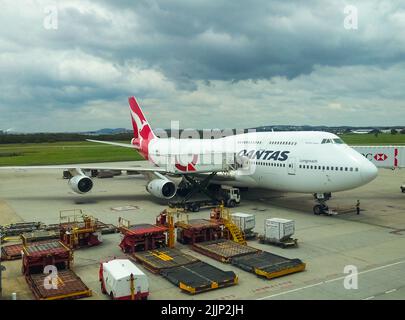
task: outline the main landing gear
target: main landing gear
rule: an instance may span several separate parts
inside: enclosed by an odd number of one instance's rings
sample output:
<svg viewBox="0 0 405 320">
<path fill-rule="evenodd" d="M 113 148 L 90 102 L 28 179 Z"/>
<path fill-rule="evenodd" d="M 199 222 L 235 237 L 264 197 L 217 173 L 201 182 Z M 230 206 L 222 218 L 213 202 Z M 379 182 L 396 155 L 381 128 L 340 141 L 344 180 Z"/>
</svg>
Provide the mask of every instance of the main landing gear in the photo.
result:
<svg viewBox="0 0 405 320">
<path fill-rule="evenodd" d="M 318 204 L 313 207 L 313 211 L 315 215 L 328 214 L 329 210 L 329 208 L 326 203 L 332 196 L 331 193 L 317 193 L 313 195 L 315 200 Z"/>
</svg>

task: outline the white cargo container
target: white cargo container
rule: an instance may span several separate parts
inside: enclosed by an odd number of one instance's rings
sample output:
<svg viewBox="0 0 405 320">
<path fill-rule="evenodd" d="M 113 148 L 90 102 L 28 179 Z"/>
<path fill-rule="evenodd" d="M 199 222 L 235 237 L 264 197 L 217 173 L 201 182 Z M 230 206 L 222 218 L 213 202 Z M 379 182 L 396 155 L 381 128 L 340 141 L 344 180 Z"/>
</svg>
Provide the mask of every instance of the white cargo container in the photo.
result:
<svg viewBox="0 0 405 320">
<path fill-rule="evenodd" d="M 140 299 L 146 299 L 149 294 L 149 284 L 147 276 L 133 263 L 127 259 L 115 259 L 107 262 L 101 263 L 99 277 L 100 277 L 102 292 L 108 294 L 113 299 L 123 300 Z"/>
<path fill-rule="evenodd" d="M 255 227 L 255 216 L 252 214 L 242 213 L 239 212 L 231 214 L 233 223 L 239 227 L 243 232 L 248 233 L 252 231 Z"/>
<path fill-rule="evenodd" d="M 295 224 L 293 220 L 289 220 L 280 218 L 270 218 L 265 220 L 265 229 L 264 231 L 265 239 L 271 241 L 282 241 L 289 238 L 294 234 L 295 230 Z"/>
</svg>

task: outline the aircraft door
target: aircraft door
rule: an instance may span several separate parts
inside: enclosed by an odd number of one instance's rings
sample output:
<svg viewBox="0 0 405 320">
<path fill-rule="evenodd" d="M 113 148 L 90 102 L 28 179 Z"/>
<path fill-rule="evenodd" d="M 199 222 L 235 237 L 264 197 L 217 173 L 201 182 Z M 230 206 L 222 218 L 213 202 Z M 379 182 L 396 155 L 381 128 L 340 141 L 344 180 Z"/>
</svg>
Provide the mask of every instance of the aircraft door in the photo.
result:
<svg viewBox="0 0 405 320">
<path fill-rule="evenodd" d="M 291 175 L 295 175 L 296 173 L 296 158 L 290 158 L 288 161 L 287 166 L 288 170 L 288 174 Z"/>
</svg>

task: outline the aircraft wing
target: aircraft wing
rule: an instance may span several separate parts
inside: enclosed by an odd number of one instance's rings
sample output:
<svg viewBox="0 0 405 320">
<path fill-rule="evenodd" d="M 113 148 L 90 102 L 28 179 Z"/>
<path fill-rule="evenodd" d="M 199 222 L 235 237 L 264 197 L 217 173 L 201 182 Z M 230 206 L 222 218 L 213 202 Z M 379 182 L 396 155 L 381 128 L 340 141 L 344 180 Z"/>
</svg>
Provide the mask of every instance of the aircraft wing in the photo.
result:
<svg viewBox="0 0 405 320">
<path fill-rule="evenodd" d="M 168 171 L 164 168 L 154 167 L 143 167 L 139 166 L 129 167 L 119 167 L 101 166 L 97 166 L 74 164 L 68 165 L 48 165 L 40 166 L 8 166 L 0 167 L 0 170 L 38 170 L 45 169 L 43 170 L 55 169 L 74 170 L 78 169 L 85 170 L 111 170 L 132 171 L 137 171 L 141 173 L 144 172 L 159 172 L 164 173 Z"/>
<path fill-rule="evenodd" d="M 86 139 L 86 141 L 92 142 L 105 144 L 110 145 L 123 147 L 137 149 L 135 145 L 131 144 L 121 143 L 105 141 L 98 140 Z"/>
</svg>

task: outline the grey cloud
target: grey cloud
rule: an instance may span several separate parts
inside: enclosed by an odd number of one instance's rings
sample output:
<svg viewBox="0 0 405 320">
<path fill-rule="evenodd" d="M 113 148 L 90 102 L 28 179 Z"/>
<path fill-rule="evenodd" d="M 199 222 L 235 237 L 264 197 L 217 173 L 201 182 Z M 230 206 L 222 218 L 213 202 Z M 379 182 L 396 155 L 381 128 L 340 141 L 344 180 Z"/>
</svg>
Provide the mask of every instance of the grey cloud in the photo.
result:
<svg viewBox="0 0 405 320">
<path fill-rule="evenodd" d="M 159 1 L 58 1 L 59 29 L 52 31 L 43 29 L 44 7 L 50 4 L 44 0 L 19 5 L 10 0 L 5 0 L 0 16 L 0 87 L 2 94 L 0 98 L 0 128 L 11 122 L 18 129 L 38 131 L 35 125 L 42 114 L 57 118 L 47 130 L 64 130 L 62 118 L 67 116 L 65 111 L 70 110 L 77 120 L 74 127 L 85 129 L 97 109 L 104 110 L 97 118 L 101 127 L 115 122 L 122 127 L 121 111 L 114 113 L 112 107 L 126 109 L 126 96 L 136 94 L 151 112 L 158 126 L 167 127 L 171 118 L 190 119 L 190 124 L 197 127 L 232 126 L 236 123 L 241 127 L 272 123 L 322 123 L 339 120 L 342 124 L 354 122 L 352 114 L 372 108 L 361 121 L 369 123 L 399 121 L 404 99 L 403 89 L 398 84 L 403 83 L 405 44 L 403 33 L 405 26 L 405 4 L 400 1 L 355 1 L 359 14 L 359 29 L 351 32 L 343 28 L 345 0 L 324 1 L 319 0 L 301 1 L 268 0 L 242 1 L 163 0 Z M 211 120 L 213 108 L 229 119 Z M 392 112 L 384 119 L 378 106 L 391 108 Z M 333 120 L 328 116 L 331 111 L 341 110 Z M 15 114 L 16 110 L 24 113 L 26 120 Z M 112 112 L 109 119 L 107 110 Z M 314 115 L 313 108 L 319 111 Z"/>
</svg>

